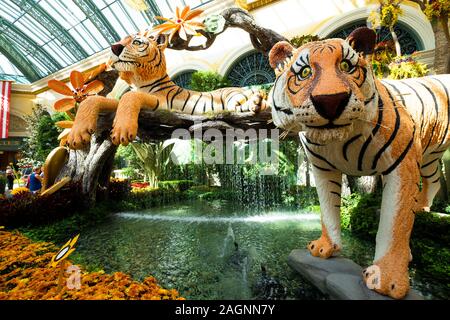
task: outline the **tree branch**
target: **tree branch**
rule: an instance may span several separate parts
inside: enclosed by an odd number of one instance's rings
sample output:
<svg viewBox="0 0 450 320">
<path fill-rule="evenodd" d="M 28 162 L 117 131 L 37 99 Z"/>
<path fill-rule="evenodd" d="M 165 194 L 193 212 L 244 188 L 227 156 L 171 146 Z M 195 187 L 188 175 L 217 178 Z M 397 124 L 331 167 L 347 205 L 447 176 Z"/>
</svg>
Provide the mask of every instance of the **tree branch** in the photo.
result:
<svg viewBox="0 0 450 320">
<path fill-rule="evenodd" d="M 169 48 L 176 50 L 184 50 L 193 51 L 204 50 L 210 47 L 215 41 L 218 35 L 224 32 L 228 27 L 239 28 L 249 33 L 252 44 L 255 48 L 257 50 L 267 55 L 271 49 L 277 42 L 284 41 L 288 41 L 286 38 L 272 30 L 264 28 L 256 24 L 255 20 L 249 13 L 242 9 L 238 8 L 230 8 L 223 11 L 220 15 L 223 16 L 226 22 L 223 30 L 219 33 L 215 34 L 204 31 L 200 31 L 201 34 L 207 38 L 205 45 L 195 46 L 188 46 L 193 36 L 189 35 L 186 42 L 177 35 L 174 38 Z"/>
</svg>

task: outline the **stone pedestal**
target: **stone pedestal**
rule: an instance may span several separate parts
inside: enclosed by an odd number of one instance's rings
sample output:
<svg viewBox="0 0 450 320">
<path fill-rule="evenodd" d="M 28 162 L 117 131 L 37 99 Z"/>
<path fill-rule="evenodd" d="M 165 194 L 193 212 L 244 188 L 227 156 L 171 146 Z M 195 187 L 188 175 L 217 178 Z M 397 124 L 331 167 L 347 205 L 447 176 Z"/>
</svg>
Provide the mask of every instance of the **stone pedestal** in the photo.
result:
<svg viewBox="0 0 450 320">
<path fill-rule="evenodd" d="M 288 264 L 319 289 L 323 293 L 330 296 L 331 299 L 338 300 L 393 300 L 389 297 L 381 295 L 367 288 L 362 278 L 362 272 L 363 268 L 351 260 L 340 256 L 324 259 L 314 257 L 305 249 L 298 249 L 292 251 L 288 259 Z M 407 300 L 423 300 L 424 298 L 415 290 L 411 289 L 409 293 L 404 299 Z"/>
</svg>

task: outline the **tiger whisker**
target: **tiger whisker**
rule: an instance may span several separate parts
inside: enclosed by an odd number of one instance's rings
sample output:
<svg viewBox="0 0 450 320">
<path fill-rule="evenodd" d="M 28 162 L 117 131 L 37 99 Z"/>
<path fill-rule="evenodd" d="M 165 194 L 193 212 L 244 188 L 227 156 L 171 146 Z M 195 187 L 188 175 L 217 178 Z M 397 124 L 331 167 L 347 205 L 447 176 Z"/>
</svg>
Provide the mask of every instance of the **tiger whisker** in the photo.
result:
<svg viewBox="0 0 450 320">
<path fill-rule="evenodd" d="M 375 125 L 379 125 L 379 126 L 388 130 L 391 130 L 392 132 L 392 129 L 388 127 L 381 124 L 376 123 L 368 120 L 362 119 L 357 119 L 357 120 L 369 123 Z"/>
</svg>

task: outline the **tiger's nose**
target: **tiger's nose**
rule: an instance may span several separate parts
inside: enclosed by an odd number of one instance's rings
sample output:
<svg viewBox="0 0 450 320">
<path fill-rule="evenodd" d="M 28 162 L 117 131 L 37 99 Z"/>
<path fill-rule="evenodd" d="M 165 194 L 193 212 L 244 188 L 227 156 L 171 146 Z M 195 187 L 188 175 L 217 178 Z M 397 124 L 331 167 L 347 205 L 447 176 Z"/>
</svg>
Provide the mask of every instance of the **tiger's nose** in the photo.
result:
<svg viewBox="0 0 450 320">
<path fill-rule="evenodd" d="M 114 55 L 116 55 L 118 57 L 120 56 L 124 49 L 126 47 L 120 43 L 117 43 L 113 45 L 112 44 L 111 49 Z"/>
<path fill-rule="evenodd" d="M 348 104 L 350 97 L 350 93 L 346 92 L 342 92 L 342 93 L 326 95 L 321 95 L 311 96 L 311 100 L 317 112 L 323 117 L 331 121 L 337 119 L 343 112 L 345 108 Z"/>
</svg>

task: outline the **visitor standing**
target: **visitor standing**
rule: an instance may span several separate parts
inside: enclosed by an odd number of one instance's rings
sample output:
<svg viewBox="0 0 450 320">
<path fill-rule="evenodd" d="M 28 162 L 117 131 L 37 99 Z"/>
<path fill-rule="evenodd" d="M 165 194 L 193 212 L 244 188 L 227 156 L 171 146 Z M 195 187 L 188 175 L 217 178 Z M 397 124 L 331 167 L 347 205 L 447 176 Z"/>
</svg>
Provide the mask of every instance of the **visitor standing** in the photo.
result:
<svg viewBox="0 0 450 320">
<path fill-rule="evenodd" d="M 7 166 L 6 170 L 6 174 L 7 180 L 8 190 L 13 190 L 14 186 L 14 172 L 11 166 Z"/>
<path fill-rule="evenodd" d="M 42 187 L 42 177 L 40 176 L 41 172 L 41 168 L 39 167 L 35 167 L 33 171 L 35 171 L 30 175 L 29 180 L 29 188 L 31 192 L 36 193 L 40 191 Z"/>
</svg>

